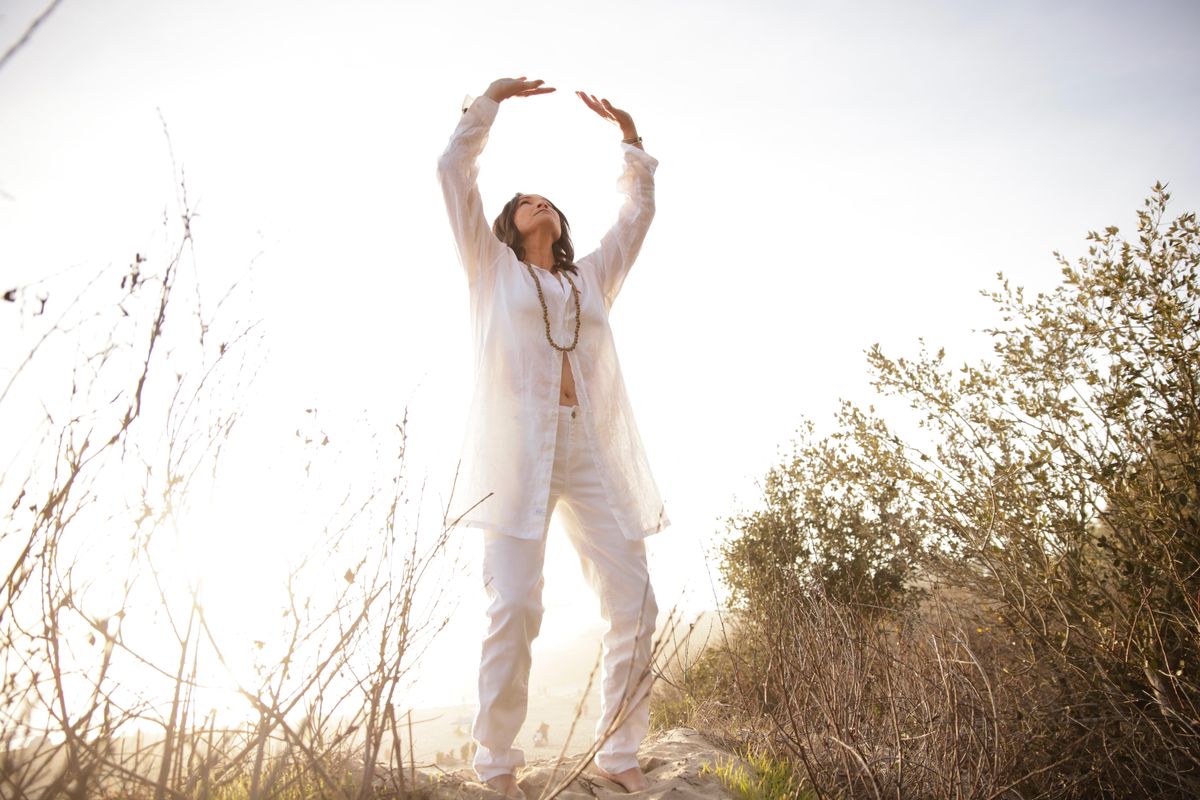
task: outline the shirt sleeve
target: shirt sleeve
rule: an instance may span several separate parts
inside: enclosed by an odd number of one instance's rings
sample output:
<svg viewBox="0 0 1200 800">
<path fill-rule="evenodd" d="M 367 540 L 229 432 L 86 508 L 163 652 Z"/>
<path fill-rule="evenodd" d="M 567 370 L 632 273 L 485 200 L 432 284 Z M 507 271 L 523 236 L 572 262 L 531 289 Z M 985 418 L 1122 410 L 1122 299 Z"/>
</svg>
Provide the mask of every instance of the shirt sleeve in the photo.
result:
<svg viewBox="0 0 1200 800">
<path fill-rule="evenodd" d="M 591 262 L 610 308 L 638 254 L 655 212 L 654 174 L 659 161 L 638 147 L 622 142 L 624 169 L 617 182 L 617 188 L 625 197 L 615 223 L 602 238 L 598 248 L 583 259 Z"/>
<path fill-rule="evenodd" d="M 477 185 L 478 159 L 487 141 L 490 128 L 497 114 L 499 103 L 486 95 L 481 95 L 473 100 L 462 114 L 446 148 L 438 160 L 437 172 L 460 261 L 471 285 L 492 268 L 507 248 L 493 233 L 484 213 Z"/>
</svg>

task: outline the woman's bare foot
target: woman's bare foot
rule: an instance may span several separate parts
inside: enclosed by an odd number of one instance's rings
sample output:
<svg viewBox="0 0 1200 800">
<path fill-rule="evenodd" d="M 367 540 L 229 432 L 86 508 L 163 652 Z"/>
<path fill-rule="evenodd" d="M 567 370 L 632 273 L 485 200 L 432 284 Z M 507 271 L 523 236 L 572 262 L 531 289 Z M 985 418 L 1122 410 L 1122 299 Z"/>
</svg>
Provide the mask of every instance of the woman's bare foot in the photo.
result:
<svg viewBox="0 0 1200 800">
<path fill-rule="evenodd" d="M 625 788 L 627 792 L 636 792 L 648 789 L 649 783 L 639 765 L 617 773 L 611 773 L 596 764 L 595 769 L 600 776 L 613 781 Z"/>
<path fill-rule="evenodd" d="M 493 777 L 486 782 L 488 786 L 507 797 L 517 800 L 527 800 L 527 797 L 516 781 L 515 777 L 511 772 Z"/>
</svg>

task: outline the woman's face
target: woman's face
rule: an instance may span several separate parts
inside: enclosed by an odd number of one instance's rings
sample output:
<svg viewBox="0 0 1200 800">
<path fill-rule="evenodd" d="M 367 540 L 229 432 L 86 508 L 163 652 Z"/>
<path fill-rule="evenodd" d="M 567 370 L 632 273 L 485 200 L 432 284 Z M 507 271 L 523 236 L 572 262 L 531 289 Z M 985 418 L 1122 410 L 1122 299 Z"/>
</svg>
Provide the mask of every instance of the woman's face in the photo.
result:
<svg viewBox="0 0 1200 800">
<path fill-rule="evenodd" d="M 551 241 L 557 241 L 562 235 L 561 221 L 557 212 L 545 198 L 535 194 L 528 194 L 519 196 L 514 214 L 514 223 L 524 240 L 532 234 L 544 231 Z"/>
</svg>

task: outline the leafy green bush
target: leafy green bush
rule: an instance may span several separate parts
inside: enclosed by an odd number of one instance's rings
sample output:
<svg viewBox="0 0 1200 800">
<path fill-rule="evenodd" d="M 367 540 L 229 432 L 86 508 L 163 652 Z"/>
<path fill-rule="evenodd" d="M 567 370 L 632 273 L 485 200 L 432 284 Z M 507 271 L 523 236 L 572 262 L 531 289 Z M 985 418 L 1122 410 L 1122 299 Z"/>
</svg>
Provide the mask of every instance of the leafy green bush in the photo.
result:
<svg viewBox="0 0 1200 800">
<path fill-rule="evenodd" d="M 918 596 L 911 585 L 924 531 L 920 508 L 912 504 L 903 467 L 904 453 L 879 421 L 845 403 L 839 417 L 839 431 L 828 437 L 815 441 L 811 423 L 804 424 L 790 460 L 768 471 L 764 488 L 765 507 L 731 517 L 726 523 L 738 533 L 722 545 L 721 573 L 731 592 L 731 605 L 743 614 L 751 614 L 762 605 L 754 598 L 766 598 L 795 584 L 821 592 L 841 602 L 879 610 L 893 609 Z"/>
</svg>

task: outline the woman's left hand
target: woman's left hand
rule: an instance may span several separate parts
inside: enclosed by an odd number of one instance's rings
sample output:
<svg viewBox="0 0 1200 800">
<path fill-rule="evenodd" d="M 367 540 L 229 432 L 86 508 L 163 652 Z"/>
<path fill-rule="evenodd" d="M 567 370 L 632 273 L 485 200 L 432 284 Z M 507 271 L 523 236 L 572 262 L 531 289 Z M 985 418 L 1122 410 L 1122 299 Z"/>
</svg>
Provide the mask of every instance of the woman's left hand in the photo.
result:
<svg viewBox="0 0 1200 800">
<path fill-rule="evenodd" d="M 603 118 L 619 126 L 626 139 L 636 137 L 636 130 L 633 120 L 629 113 L 615 107 L 606 99 L 598 99 L 593 95 L 589 95 L 577 90 L 576 94 L 582 99 L 585 104 Z"/>
</svg>

